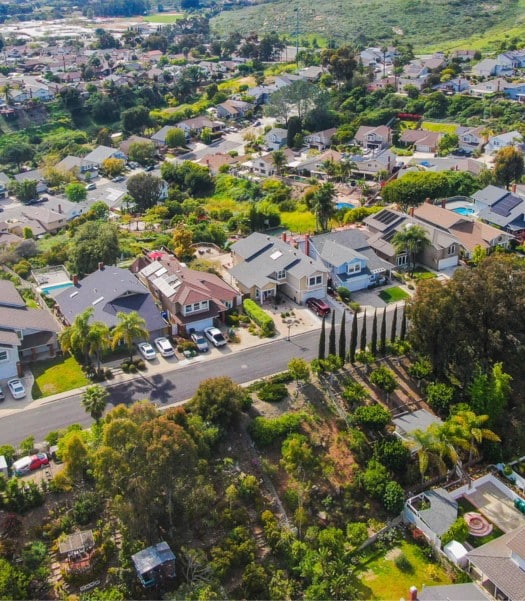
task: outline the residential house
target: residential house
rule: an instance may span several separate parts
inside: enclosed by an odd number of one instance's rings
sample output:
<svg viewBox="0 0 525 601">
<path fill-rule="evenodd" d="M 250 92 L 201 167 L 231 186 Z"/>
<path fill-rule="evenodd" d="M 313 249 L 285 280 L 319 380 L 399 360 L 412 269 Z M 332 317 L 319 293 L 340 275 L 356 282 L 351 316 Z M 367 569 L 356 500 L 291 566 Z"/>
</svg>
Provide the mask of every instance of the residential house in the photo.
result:
<svg viewBox="0 0 525 601">
<path fill-rule="evenodd" d="M 418 495 L 407 500 L 403 513 L 404 521 L 413 524 L 425 534 L 428 540 L 432 542 L 436 548 L 441 546 L 440 538 L 447 532 L 458 517 L 458 502 L 452 497 L 450 493 L 443 488 L 434 488 L 426 491 Z"/>
<path fill-rule="evenodd" d="M 120 143 L 119 148 L 122 153 L 127 157 L 129 153 L 130 146 L 134 143 L 146 143 L 151 145 L 152 141 L 148 138 L 141 136 L 136 135 L 132 135 Z"/>
<path fill-rule="evenodd" d="M 488 138 L 488 142 L 485 148 L 486 153 L 492 154 L 496 153 L 503 148 L 512 146 L 516 147 L 522 144 L 523 138 L 521 134 L 517 131 L 513 131 L 494 136 Z"/>
<path fill-rule="evenodd" d="M 505 79 L 501 77 L 494 78 L 484 81 L 477 83 L 471 84 L 470 89 L 470 93 L 472 96 L 481 97 L 489 96 L 493 94 L 504 93 L 505 88 L 510 85 Z"/>
<path fill-rule="evenodd" d="M 414 601 L 492 601 L 493 598 L 482 590 L 474 583 L 464 583 L 444 585 L 424 585 L 420 593 L 412 587 L 409 592 L 415 595 Z M 456 541 L 451 542 L 458 544 Z"/>
<path fill-rule="evenodd" d="M 224 125 L 222 122 L 214 121 L 205 116 L 199 116 L 179 122 L 177 125 L 178 128 L 182 129 L 187 136 L 200 135 L 204 129 L 210 129 L 212 133 L 217 133 L 221 131 Z"/>
<path fill-rule="evenodd" d="M 254 233 L 246 238 L 234 243 L 231 247 L 233 266 L 229 271 L 239 290 L 245 295 L 260 303 L 273 299 L 278 295 L 284 295 L 296 302 L 302 304 L 309 298 L 324 298 L 326 294 L 329 270 L 321 261 L 311 258 L 282 239 L 260 233 Z"/>
<path fill-rule="evenodd" d="M 299 76 L 304 79 L 310 82 L 317 82 L 320 78 L 326 71 L 322 66 L 312 66 L 306 67 L 299 70 Z"/>
<path fill-rule="evenodd" d="M 214 274 L 190 269 L 173 255 L 164 249 L 160 251 L 146 252 L 132 264 L 131 269 L 161 305 L 166 314 L 173 335 L 188 335 L 194 331 L 199 331 L 212 326 L 218 321 L 224 322 L 227 311 L 241 305 L 242 298 L 239 292 L 226 283 L 218 276 Z"/>
<path fill-rule="evenodd" d="M 474 59 L 476 55 L 476 51 L 474 50 L 456 50 L 451 54 L 451 58 L 453 59 L 457 59 L 462 62 L 465 62 L 470 61 Z"/>
<path fill-rule="evenodd" d="M 464 77 L 458 77 L 449 80 L 449 81 L 441 83 L 434 87 L 433 89 L 439 90 L 447 94 L 454 94 L 464 92 L 468 92 L 470 89 L 470 82 Z"/>
<path fill-rule="evenodd" d="M 501 66 L 496 59 L 488 58 L 480 60 L 477 64 L 472 67 L 472 73 L 480 77 L 489 77 L 501 74 L 502 70 Z"/>
<path fill-rule="evenodd" d="M 225 165 L 229 166 L 236 165 L 240 161 L 239 156 L 233 157 L 228 154 L 224 153 L 214 153 L 210 154 L 207 154 L 203 156 L 196 162 L 207 167 L 212 175 L 216 176 L 220 173 L 220 169 Z"/>
<path fill-rule="evenodd" d="M 514 83 L 510 83 L 506 84 L 503 90 L 505 97 L 511 100 L 515 100 L 521 102 L 525 102 L 525 82 L 518 82 Z"/>
<path fill-rule="evenodd" d="M 170 125 L 164 126 L 154 134 L 151 137 L 151 141 L 155 143 L 159 147 L 166 146 L 166 137 L 169 131 L 176 129 L 175 127 Z M 185 136 L 189 137 L 189 131 Z"/>
<path fill-rule="evenodd" d="M 391 173 L 395 166 L 396 162 L 396 157 L 389 149 L 385 149 L 378 152 L 374 151 L 373 150 L 371 155 L 353 155 L 345 159 L 355 164 L 352 173 L 367 179 L 375 179 L 379 173 L 384 172 Z"/>
<path fill-rule="evenodd" d="M 137 575 L 143 587 L 148 588 L 156 585 L 160 583 L 165 579 L 174 579 L 176 576 L 176 557 L 167 543 L 163 541 L 146 548 L 131 556 Z"/>
<path fill-rule="evenodd" d="M 15 175 L 14 178 L 17 182 L 28 181 L 37 181 L 36 190 L 37 194 L 41 194 L 47 192 L 48 187 L 41 169 L 36 169 L 28 171 L 22 172 Z"/>
<path fill-rule="evenodd" d="M 253 102 L 258 106 L 267 103 L 272 93 L 279 89 L 274 85 L 268 85 L 264 86 L 257 86 L 250 88 L 244 93 L 249 99 L 253 99 Z"/>
<path fill-rule="evenodd" d="M 100 145 L 85 156 L 83 160 L 90 162 L 100 169 L 104 161 L 109 158 L 115 158 L 123 160 L 127 160 L 127 157 L 121 150 L 103 145 Z"/>
<path fill-rule="evenodd" d="M 0 280 L 0 379 L 8 378 L 21 374 L 21 362 L 37 360 L 43 358 L 53 357 L 58 349 L 57 334 L 60 330 L 60 326 L 47 309 L 28 308 L 13 284 L 7 280 Z"/>
<path fill-rule="evenodd" d="M 264 155 L 253 158 L 251 162 L 252 166 L 252 171 L 257 174 L 266 177 L 270 177 L 276 173 L 276 168 L 271 154 Z"/>
<path fill-rule="evenodd" d="M 4 172 L 0 172 L 0 199 L 3 199 L 8 197 L 9 196 L 9 192 L 8 188 L 11 180 L 10 179 Z"/>
<path fill-rule="evenodd" d="M 441 425 L 443 424 L 442 420 L 425 409 L 419 409 L 415 411 L 403 413 L 393 418 L 392 422 L 395 427 L 395 435 L 405 442 L 409 440 L 412 433 L 417 430 L 425 431 L 433 424 Z"/>
<path fill-rule="evenodd" d="M 305 142 L 308 148 L 314 149 L 322 151 L 329 147 L 331 143 L 333 137 L 337 131 L 336 127 L 313 133 L 305 137 Z"/>
<path fill-rule="evenodd" d="M 413 146 L 417 152 L 433 153 L 437 152 L 438 143 L 442 136 L 442 133 L 423 130 L 417 130 L 405 129 L 398 140 L 406 146 Z"/>
<path fill-rule="evenodd" d="M 478 218 L 513 235 L 519 235 L 525 232 L 525 200 L 511 191 L 506 190 L 492 185 L 490 185 L 476 192 L 471 196 L 474 201 L 474 209 Z"/>
<path fill-rule="evenodd" d="M 467 555 L 470 576 L 481 585 L 496 599 L 504 599 L 510 601 L 525 601 L 525 524 L 515 530 L 512 530 L 493 540 L 481 546 L 471 549 Z"/>
<path fill-rule="evenodd" d="M 344 156 L 340 152 L 330 149 L 318 155 L 303 159 L 301 158 L 293 160 L 289 163 L 289 167 L 295 170 L 298 174 L 307 176 L 308 177 L 313 174 L 323 178 L 326 175 L 323 169 L 323 165 L 326 161 L 330 161 L 336 163 L 340 162 Z"/>
<path fill-rule="evenodd" d="M 286 129 L 274 127 L 264 135 L 265 146 L 270 150 L 274 151 L 279 150 L 284 147 L 287 143 L 287 131 Z"/>
<path fill-rule="evenodd" d="M 457 266 L 459 258 L 459 244 L 457 238 L 442 230 L 417 219 L 412 216 L 386 208 L 368 217 L 364 221 L 370 232 L 369 243 L 376 253 L 382 258 L 398 267 L 408 266 L 410 259 L 407 252 L 397 252 L 392 243 L 392 239 L 396 233 L 413 224 L 420 225 L 426 230 L 430 243 L 419 252 L 416 258 L 417 262 L 429 268 L 437 271 L 448 268 Z"/>
<path fill-rule="evenodd" d="M 55 168 L 62 171 L 72 172 L 79 178 L 83 180 L 89 179 L 90 180 L 98 176 L 98 164 L 83 157 L 79 157 L 72 155 L 68 155 L 54 166 Z"/>
<path fill-rule="evenodd" d="M 388 126 L 384 125 L 378 126 L 360 126 L 355 135 L 354 142 L 361 147 L 367 150 L 377 150 L 386 148 L 391 144 L 392 130 Z"/>
<path fill-rule="evenodd" d="M 368 242 L 368 236 L 361 230 L 356 229 L 340 230 L 314 236 L 308 239 L 307 253 L 310 257 L 320 260 L 330 271 L 332 286 L 336 289 L 342 286 L 352 292 L 369 288 L 389 278 L 394 265 L 378 257 Z"/>
<path fill-rule="evenodd" d="M 91 561 L 95 545 L 93 533 L 90 529 L 85 531 L 78 531 L 69 535 L 59 543 L 59 557 L 63 566 L 67 572 L 82 573 L 91 569 Z"/>
<path fill-rule="evenodd" d="M 100 264 L 100 268 L 83 279 L 74 278 L 74 286 L 66 289 L 55 296 L 58 312 L 69 326 L 77 316 L 90 307 L 94 308 L 93 321 L 101 321 L 111 328 L 115 327 L 119 322 L 117 312 L 129 313 L 135 310 L 146 322 L 146 326 L 151 339 L 165 335 L 167 326 L 147 287 L 136 278 L 130 271 L 116 267 Z"/>
<path fill-rule="evenodd" d="M 507 248 L 513 236 L 488 224 L 429 203 L 424 203 L 414 209 L 414 216 L 420 220 L 433 226 L 442 229 L 458 239 L 463 257 L 470 259 L 475 248 L 480 247 L 491 253 L 496 247 Z"/>
<path fill-rule="evenodd" d="M 288 86 L 295 82 L 304 80 L 301 76 L 292 74 L 285 73 L 275 77 L 274 82 L 274 86 L 278 89 Z"/>
<path fill-rule="evenodd" d="M 68 222 L 66 216 L 47 207 L 37 206 L 23 207 L 19 219 L 11 219 L 9 225 L 9 231 L 22 237 L 24 233 L 24 228 L 28 227 L 32 229 L 33 236 L 38 237 L 45 234 L 52 234 L 56 233 L 61 229 L 67 226 Z"/>
<path fill-rule="evenodd" d="M 458 144 L 459 148 L 472 153 L 481 149 L 486 140 L 485 132 L 485 128 L 481 126 L 475 127 L 471 127 L 459 126 L 456 131 L 458 138 Z"/>
<path fill-rule="evenodd" d="M 253 110 L 254 106 L 253 104 L 239 100 L 229 99 L 217 105 L 216 109 L 218 117 L 222 119 L 238 120 L 244 118 L 247 112 Z"/>
</svg>

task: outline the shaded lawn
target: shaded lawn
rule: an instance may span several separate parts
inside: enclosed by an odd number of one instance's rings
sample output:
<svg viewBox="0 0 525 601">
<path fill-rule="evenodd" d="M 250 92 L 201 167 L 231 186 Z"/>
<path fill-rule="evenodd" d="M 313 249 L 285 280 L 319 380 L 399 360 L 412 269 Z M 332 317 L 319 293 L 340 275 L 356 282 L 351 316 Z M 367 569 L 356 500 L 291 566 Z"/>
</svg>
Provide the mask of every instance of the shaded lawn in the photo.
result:
<svg viewBox="0 0 525 601">
<path fill-rule="evenodd" d="M 74 389 L 87 385 L 89 382 L 77 361 L 72 357 L 59 358 L 36 362 L 31 364 L 31 370 L 35 378 L 32 390 L 33 399 L 37 399 Z"/>
<path fill-rule="evenodd" d="M 381 291 L 378 296 L 387 303 L 395 302 L 403 300 L 410 298 L 410 295 L 405 291 L 399 287 L 391 287 Z"/>
<path fill-rule="evenodd" d="M 363 591 L 367 598 L 381 600 L 406 598 L 410 587 L 414 585 L 421 589 L 423 584 L 428 585 L 449 584 L 453 583 L 443 568 L 433 560 L 428 558 L 421 548 L 416 544 L 403 541 L 400 545 L 386 554 L 377 555 L 363 565 L 357 567 L 356 576 L 360 579 Z M 401 568 L 397 567 L 396 562 L 402 556 L 405 560 L 402 564 L 398 561 Z"/>
<path fill-rule="evenodd" d="M 412 278 L 417 281 L 425 279 L 432 279 L 438 277 L 434 273 L 427 270 L 423 268 L 417 267 L 412 274 Z"/>
</svg>

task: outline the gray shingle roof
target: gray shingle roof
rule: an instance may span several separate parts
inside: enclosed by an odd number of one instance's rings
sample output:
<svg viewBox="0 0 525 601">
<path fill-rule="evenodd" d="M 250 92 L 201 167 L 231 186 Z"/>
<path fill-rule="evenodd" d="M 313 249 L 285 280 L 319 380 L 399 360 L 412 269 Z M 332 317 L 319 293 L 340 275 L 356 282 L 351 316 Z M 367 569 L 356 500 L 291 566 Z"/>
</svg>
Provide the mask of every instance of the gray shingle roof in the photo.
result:
<svg viewBox="0 0 525 601">
<path fill-rule="evenodd" d="M 458 512 L 458 504 L 445 489 L 439 488 L 424 492 L 424 495 L 430 503 L 430 508 L 421 510 L 419 512 L 421 519 L 428 525 L 431 530 L 439 536 L 443 535 L 447 531 L 457 518 Z"/>
<path fill-rule="evenodd" d="M 152 333 L 165 327 L 166 325 L 147 288 L 129 271 L 121 268 L 108 266 L 89 275 L 79 282 L 75 288 L 71 287 L 58 294 L 55 299 L 63 315 L 68 322 L 72 323 L 77 315 L 90 307 L 94 308 L 93 321 L 102 321 L 110 327 L 116 326 L 119 321 L 116 315 L 119 311 L 126 313 L 137 311 L 146 321 L 147 329 Z"/>
<path fill-rule="evenodd" d="M 56 332 L 60 331 L 59 325 L 47 310 L 30 308 L 19 308 L 0 306 L 0 328 L 11 330 L 18 330 L 33 329 L 39 331 L 45 331 Z"/>
<path fill-rule="evenodd" d="M 476 192 L 471 196 L 473 199 L 488 205 L 491 206 L 506 195 L 508 192 L 503 189 L 493 185 L 489 185 L 483 189 Z"/>
<path fill-rule="evenodd" d="M 7 305 L 12 306 L 25 307 L 25 303 L 23 299 L 16 289 L 13 283 L 7 280 L 0 280 L 0 305 Z"/>
<path fill-rule="evenodd" d="M 463 583 L 461 584 L 430 586 L 425 586 L 418 595 L 418 601 L 489 601 L 493 598 L 473 583 Z"/>
</svg>

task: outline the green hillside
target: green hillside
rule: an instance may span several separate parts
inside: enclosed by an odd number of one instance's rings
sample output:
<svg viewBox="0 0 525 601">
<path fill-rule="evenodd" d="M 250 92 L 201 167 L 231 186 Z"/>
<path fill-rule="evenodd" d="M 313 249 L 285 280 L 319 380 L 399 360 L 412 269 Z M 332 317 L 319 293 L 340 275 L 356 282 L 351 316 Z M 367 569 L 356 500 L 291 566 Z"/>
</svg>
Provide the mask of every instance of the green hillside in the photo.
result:
<svg viewBox="0 0 525 601">
<path fill-rule="evenodd" d="M 478 41 L 492 33 L 499 38 L 512 28 L 512 35 L 519 35 L 525 28 L 525 2 L 521 0 L 492 0 L 485 2 L 478 0 L 339 0 L 316 2 L 312 0 L 278 0 L 236 10 L 225 11 L 212 20 L 212 27 L 222 34 L 238 31 L 245 34 L 256 30 L 259 34 L 272 31 L 293 35 L 296 27 L 296 8 L 298 10 L 301 35 L 313 34 L 322 39 L 333 39 L 336 43 L 357 42 L 361 45 L 388 43 L 395 37 L 411 43 L 418 49 L 447 43 L 448 48 L 457 41 L 465 42 L 471 38 Z"/>
</svg>

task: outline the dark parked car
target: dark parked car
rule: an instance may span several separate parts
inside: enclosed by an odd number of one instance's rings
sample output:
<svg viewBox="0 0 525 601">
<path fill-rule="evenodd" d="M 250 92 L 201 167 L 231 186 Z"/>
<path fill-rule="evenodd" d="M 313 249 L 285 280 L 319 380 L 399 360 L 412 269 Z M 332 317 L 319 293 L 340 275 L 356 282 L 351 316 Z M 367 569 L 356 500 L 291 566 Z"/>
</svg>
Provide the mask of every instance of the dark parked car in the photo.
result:
<svg viewBox="0 0 525 601">
<path fill-rule="evenodd" d="M 319 316 L 324 316 L 329 315 L 331 311 L 330 307 L 327 303 L 322 300 L 314 298 L 310 298 L 306 300 L 306 306 L 310 308 L 313 311 Z"/>
</svg>

